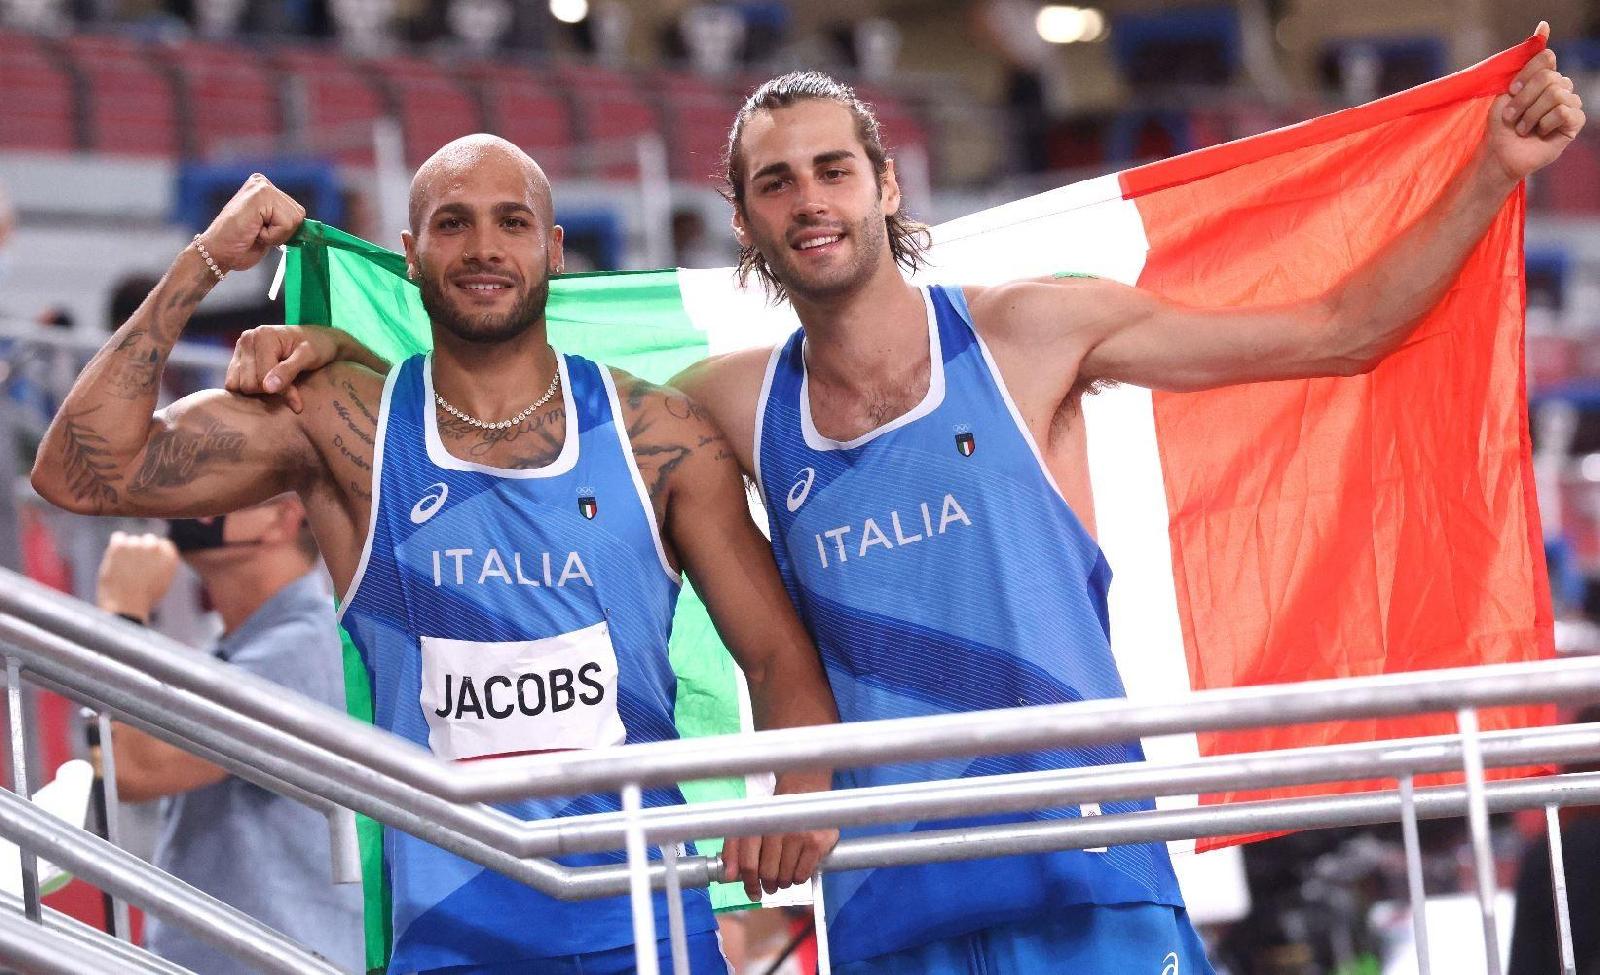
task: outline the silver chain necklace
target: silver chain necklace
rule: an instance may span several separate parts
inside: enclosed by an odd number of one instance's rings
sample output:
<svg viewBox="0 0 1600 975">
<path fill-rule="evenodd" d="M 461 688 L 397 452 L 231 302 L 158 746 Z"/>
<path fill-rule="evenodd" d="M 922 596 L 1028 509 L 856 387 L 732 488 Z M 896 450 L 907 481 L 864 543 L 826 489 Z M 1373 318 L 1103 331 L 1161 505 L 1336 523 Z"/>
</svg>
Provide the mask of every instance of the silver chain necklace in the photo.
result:
<svg viewBox="0 0 1600 975">
<path fill-rule="evenodd" d="M 549 385 L 543 395 L 521 412 L 509 419 L 495 422 L 484 421 L 467 414 L 450 404 L 436 390 L 434 399 L 440 407 L 455 418 L 477 428 L 490 430 L 507 428 L 519 424 L 551 399 L 557 390 L 560 379 L 560 370 L 558 366 Z"/>
</svg>

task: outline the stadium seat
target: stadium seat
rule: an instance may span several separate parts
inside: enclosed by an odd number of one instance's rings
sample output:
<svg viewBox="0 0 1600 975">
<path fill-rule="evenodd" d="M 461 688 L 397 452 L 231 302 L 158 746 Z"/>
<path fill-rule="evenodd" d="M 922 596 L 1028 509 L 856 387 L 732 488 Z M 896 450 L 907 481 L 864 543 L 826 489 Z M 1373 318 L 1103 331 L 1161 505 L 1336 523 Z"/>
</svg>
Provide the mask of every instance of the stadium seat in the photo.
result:
<svg viewBox="0 0 1600 975">
<path fill-rule="evenodd" d="M 280 51 L 276 62 L 287 77 L 288 97 L 285 103 L 287 127 L 300 134 L 305 149 L 341 164 L 370 167 L 374 162 L 372 123 L 388 114 L 379 90 L 357 63 L 336 53 L 307 48 Z"/>
<path fill-rule="evenodd" d="M 571 94 L 578 111 L 577 120 L 583 151 L 580 155 L 582 175 L 610 179 L 636 180 L 638 173 L 635 139 L 642 134 L 660 132 L 658 114 L 639 92 L 631 76 L 596 66 L 568 65 L 559 70 L 560 81 Z"/>
<path fill-rule="evenodd" d="M 402 125 L 408 166 L 417 166 L 442 145 L 464 135 L 482 131 L 484 127 L 480 103 L 435 62 L 420 58 L 390 58 L 371 62 L 369 66 L 387 88 L 391 104 Z"/>
<path fill-rule="evenodd" d="M 652 87 L 660 93 L 663 131 L 668 141 L 669 167 L 673 178 L 700 184 L 720 179 L 723 154 L 732 120 L 742 101 L 732 88 L 693 75 L 663 72 L 654 77 Z"/>
<path fill-rule="evenodd" d="M 0 147 L 8 149 L 67 152 L 78 148 L 76 101 L 71 77 L 36 36 L 0 31 L 0 92 L 4 92 L 6 107 L 0 114 Z"/>
<path fill-rule="evenodd" d="M 85 87 L 86 147 L 96 152 L 147 156 L 176 157 L 182 149 L 174 88 L 170 77 L 158 69 L 142 43 L 112 36 L 75 35 L 61 42 Z"/>
<path fill-rule="evenodd" d="M 178 75 L 188 127 L 186 145 L 191 155 L 207 158 L 228 153 L 229 148 L 258 155 L 275 151 L 282 133 L 281 108 L 277 79 L 267 63 L 247 46 L 226 44 L 186 43 L 174 46 L 167 55 Z"/>
<path fill-rule="evenodd" d="M 516 144 L 535 158 L 550 177 L 558 180 L 575 172 L 575 138 L 572 107 L 566 99 L 558 95 L 545 77 L 530 68 L 484 62 L 463 69 L 462 78 L 478 88 L 484 108 L 486 129 Z"/>
</svg>

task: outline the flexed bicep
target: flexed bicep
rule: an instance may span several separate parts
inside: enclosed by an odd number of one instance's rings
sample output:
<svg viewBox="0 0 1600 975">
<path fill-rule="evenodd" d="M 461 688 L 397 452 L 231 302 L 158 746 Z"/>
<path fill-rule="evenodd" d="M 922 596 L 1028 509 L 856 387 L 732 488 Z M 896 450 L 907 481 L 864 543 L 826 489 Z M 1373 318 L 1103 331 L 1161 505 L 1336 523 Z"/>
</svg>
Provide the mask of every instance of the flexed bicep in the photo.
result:
<svg viewBox="0 0 1600 975">
<path fill-rule="evenodd" d="M 131 455 L 115 450 L 102 425 L 112 404 L 98 403 L 75 412 L 64 411 L 55 423 L 59 433 L 53 452 L 56 488 L 46 496 L 61 506 L 85 513 L 174 517 L 218 514 L 259 502 L 297 486 L 305 474 L 309 453 L 307 440 L 284 408 L 209 389 L 184 398 L 149 417 L 146 438 Z"/>
</svg>

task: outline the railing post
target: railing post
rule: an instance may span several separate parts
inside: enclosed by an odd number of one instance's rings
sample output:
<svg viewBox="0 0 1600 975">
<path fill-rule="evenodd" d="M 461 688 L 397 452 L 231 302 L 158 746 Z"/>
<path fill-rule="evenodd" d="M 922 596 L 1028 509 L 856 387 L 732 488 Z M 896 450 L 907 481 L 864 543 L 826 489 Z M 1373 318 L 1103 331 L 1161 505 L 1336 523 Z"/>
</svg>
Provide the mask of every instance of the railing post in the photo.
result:
<svg viewBox="0 0 1600 975">
<path fill-rule="evenodd" d="M 16 658 L 8 655 L 6 659 L 7 696 L 10 731 L 10 755 L 13 791 L 24 803 L 33 801 L 27 774 L 25 706 L 20 666 Z M 29 921 L 42 922 L 39 887 L 38 857 L 34 851 L 23 844 L 19 844 L 24 912 Z"/>
<path fill-rule="evenodd" d="M 1456 714 L 1462 742 L 1462 755 L 1468 795 L 1468 817 L 1474 856 L 1486 954 L 1486 972 L 1490 975 L 1502 975 L 1502 965 L 1500 956 L 1495 903 L 1497 888 L 1490 838 L 1484 771 L 1476 708 L 1462 708 Z"/>
<path fill-rule="evenodd" d="M 669 931 L 673 975 L 690 975 L 682 897 L 681 879 L 677 873 L 678 851 L 676 843 L 667 842 L 661 845 L 665 877 L 665 891 L 667 899 Z"/>
<path fill-rule="evenodd" d="M 642 821 L 640 817 L 642 806 L 640 787 L 634 783 L 627 783 L 621 787 L 621 804 L 626 817 L 626 849 L 629 872 L 637 975 L 659 975 L 659 962 L 648 854 Z"/>
<path fill-rule="evenodd" d="M 1415 802 L 1413 774 L 1400 776 L 1399 784 L 1402 812 L 1402 826 L 1413 929 L 1419 975 L 1432 975 L 1426 916 L 1426 898 Z"/>
<path fill-rule="evenodd" d="M 825 904 L 822 879 L 822 872 L 820 868 L 812 875 L 813 909 L 813 925 L 817 951 L 817 975 L 831 975 L 831 961 L 828 940 Z"/>
<path fill-rule="evenodd" d="M 116 776 L 116 761 L 112 733 L 112 723 L 109 713 L 102 709 L 95 712 L 95 719 L 98 728 L 102 787 L 104 800 L 104 823 L 107 841 L 121 848 L 120 823 L 120 800 Z M 107 893 L 112 906 L 111 919 L 113 936 L 125 941 L 131 941 L 131 925 L 128 906 L 124 900 Z"/>
<path fill-rule="evenodd" d="M 1576 975 L 1576 963 L 1566 883 L 1563 845 L 1559 817 L 1559 806 L 1552 803 L 1545 807 L 1554 907 L 1556 919 L 1559 955 L 1562 975 Z"/>
<path fill-rule="evenodd" d="M 332 881 L 336 884 L 357 884 L 363 881 L 358 829 L 354 812 L 343 807 L 335 806 L 327 811 L 326 816 L 329 827 Z"/>
</svg>

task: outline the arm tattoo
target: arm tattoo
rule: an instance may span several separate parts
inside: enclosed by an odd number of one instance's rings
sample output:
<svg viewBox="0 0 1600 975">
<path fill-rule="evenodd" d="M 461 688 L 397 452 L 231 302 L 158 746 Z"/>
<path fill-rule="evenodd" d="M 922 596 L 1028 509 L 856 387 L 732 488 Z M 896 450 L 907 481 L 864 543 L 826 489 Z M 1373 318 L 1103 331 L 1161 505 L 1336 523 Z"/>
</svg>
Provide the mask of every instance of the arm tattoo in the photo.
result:
<svg viewBox="0 0 1600 975">
<path fill-rule="evenodd" d="M 70 490 L 75 497 L 92 501 L 99 510 L 117 503 L 119 496 L 114 484 L 121 479 L 106 439 L 91 427 L 79 421 L 99 409 L 98 405 L 81 412 L 63 417 L 63 460 Z"/>
<path fill-rule="evenodd" d="M 180 429 L 161 430 L 149 439 L 144 462 L 129 484 L 130 493 L 138 493 L 156 489 L 186 486 L 209 463 L 218 461 L 237 462 L 243 458 L 245 438 L 241 432 L 212 419 L 201 433 Z"/>
<path fill-rule="evenodd" d="M 340 434 L 334 434 L 333 444 L 345 458 L 358 468 L 372 474 L 372 466 L 370 461 L 353 452 Z"/>
<path fill-rule="evenodd" d="M 151 320 L 151 337 L 158 343 L 170 348 L 178 339 L 192 312 L 211 289 L 213 283 L 204 277 L 186 286 L 175 288 L 171 295 L 156 309 Z M 198 274 L 209 275 L 209 271 L 201 267 Z"/>
<path fill-rule="evenodd" d="M 108 388 L 110 394 L 120 399 L 130 400 L 143 398 L 156 386 L 165 358 L 149 339 L 148 330 L 137 328 L 130 331 L 114 349 L 109 367 Z"/>
<path fill-rule="evenodd" d="M 349 410 L 342 402 L 335 400 L 332 405 L 337 414 L 351 432 L 370 447 L 375 446 L 373 435 L 368 433 L 355 423 Z"/>
<path fill-rule="evenodd" d="M 367 406 L 354 386 L 348 379 L 344 379 L 341 383 L 343 389 L 375 431 L 378 422 L 376 417 Z"/>
<path fill-rule="evenodd" d="M 689 429 L 657 431 L 657 418 L 645 402 L 648 394 L 661 392 L 658 388 L 642 381 L 635 381 L 628 390 L 629 412 L 633 414 L 628 424 L 628 432 L 635 458 L 652 500 L 661 501 L 672 477 L 693 453 L 721 441 L 721 437 L 713 433 L 695 432 L 694 428 L 709 424 L 709 415 L 697 404 L 682 395 L 661 395 L 660 401 L 667 415 L 677 420 L 693 420 L 692 424 L 670 424 L 674 427 L 683 426 Z M 723 443 L 718 454 L 731 457 Z"/>
</svg>

